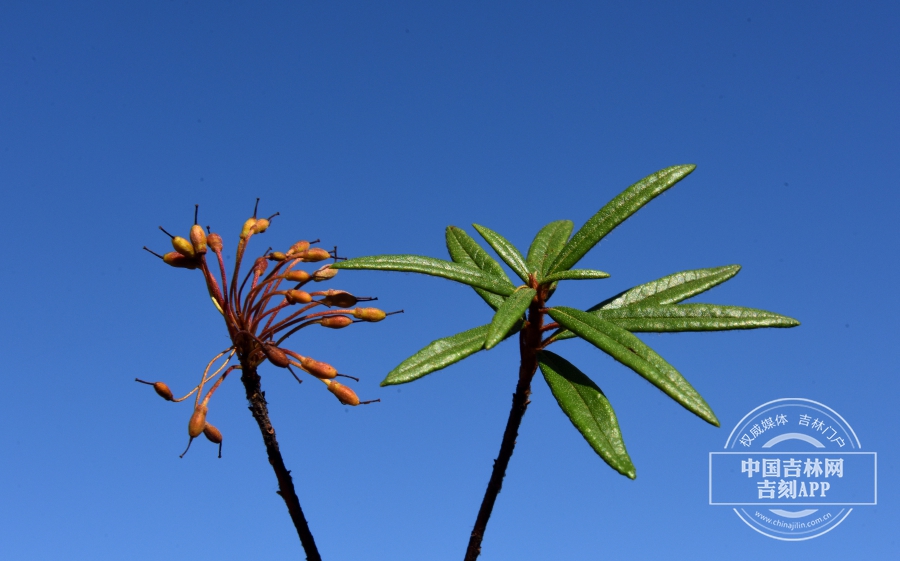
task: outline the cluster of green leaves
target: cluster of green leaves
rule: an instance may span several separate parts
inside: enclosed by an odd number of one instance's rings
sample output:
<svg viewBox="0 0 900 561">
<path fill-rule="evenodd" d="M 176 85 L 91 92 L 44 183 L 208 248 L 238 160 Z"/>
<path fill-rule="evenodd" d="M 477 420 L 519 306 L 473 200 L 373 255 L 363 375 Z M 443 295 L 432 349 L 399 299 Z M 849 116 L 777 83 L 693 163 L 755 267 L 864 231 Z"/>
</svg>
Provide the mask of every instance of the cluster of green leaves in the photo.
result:
<svg viewBox="0 0 900 561">
<path fill-rule="evenodd" d="M 637 332 L 703 331 L 797 326 L 800 322 L 778 314 L 744 307 L 707 304 L 679 304 L 733 277 L 741 269 L 738 265 L 683 271 L 627 290 L 584 311 L 567 307 L 545 307 L 560 281 L 607 278 L 607 272 L 573 268 L 583 256 L 620 223 L 694 170 L 693 164 L 669 167 L 638 181 L 605 205 L 572 236 L 573 222 L 566 220 L 551 222 L 538 232 L 525 256 L 503 236 L 481 225 L 472 226 L 523 283 L 517 286 L 507 275 L 501 265 L 464 231 L 451 225 L 446 231 L 446 243 L 452 261 L 414 255 L 385 255 L 356 258 L 335 264 L 334 268 L 416 272 L 449 279 L 469 285 L 495 311 L 492 322 L 431 343 L 391 371 L 381 385 L 408 383 L 493 346 L 525 328 L 536 316 L 526 314 L 530 310 L 551 316 L 559 328 L 540 342 L 536 349 L 538 365 L 558 404 L 591 446 L 612 468 L 633 479 L 636 471 L 627 453 L 613 408 L 599 387 L 582 371 L 562 357 L 545 349 L 552 343 L 575 337 L 584 339 L 639 374 L 694 414 L 718 427 L 718 420 L 704 399 L 676 369 L 632 333 Z"/>
</svg>

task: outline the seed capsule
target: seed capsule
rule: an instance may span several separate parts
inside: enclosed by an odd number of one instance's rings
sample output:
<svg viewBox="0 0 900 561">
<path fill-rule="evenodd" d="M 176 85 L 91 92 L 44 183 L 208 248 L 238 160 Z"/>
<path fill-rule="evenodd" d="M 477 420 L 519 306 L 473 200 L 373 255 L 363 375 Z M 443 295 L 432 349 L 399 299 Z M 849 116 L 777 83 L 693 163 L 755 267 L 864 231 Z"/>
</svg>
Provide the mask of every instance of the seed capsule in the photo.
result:
<svg viewBox="0 0 900 561">
<path fill-rule="evenodd" d="M 270 224 L 270 220 L 263 218 L 257 220 L 255 225 L 256 227 L 256 233 L 262 233 L 266 231 Z"/>
<path fill-rule="evenodd" d="M 168 401 L 173 401 L 174 397 L 172 392 L 168 386 L 162 382 L 155 382 L 153 385 L 154 389 L 158 395 Z"/>
<path fill-rule="evenodd" d="M 293 282 L 306 282 L 310 279 L 310 275 L 306 271 L 298 270 L 293 270 L 287 272 L 283 275 L 286 280 Z"/>
<path fill-rule="evenodd" d="M 345 327 L 353 323 L 352 319 L 346 316 L 332 316 L 321 319 L 320 324 L 324 327 L 329 327 L 327 328 L 337 329 Z"/>
<path fill-rule="evenodd" d="M 287 368 L 291 363 L 284 352 L 276 347 L 272 346 L 266 346 L 264 352 L 267 359 L 274 365 L 281 368 Z"/>
<path fill-rule="evenodd" d="M 305 241 L 299 241 L 290 247 L 287 253 L 288 255 L 305 252 L 310 246 L 310 242 L 303 240 Z"/>
<path fill-rule="evenodd" d="M 355 305 L 358 301 L 356 297 L 345 291 L 330 289 L 322 293 L 323 297 L 321 302 L 327 306 L 333 306 L 341 308 L 348 308 Z"/>
<path fill-rule="evenodd" d="M 360 401 L 358 397 L 352 389 L 337 382 L 331 382 L 328 384 L 328 388 L 338 399 L 342 404 L 354 406 L 359 405 Z"/>
<path fill-rule="evenodd" d="M 256 276 L 262 276 L 266 270 L 268 266 L 268 260 L 264 257 L 260 257 L 255 260 L 252 270 Z"/>
<path fill-rule="evenodd" d="M 355 318 L 370 322 L 378 322 L 384 319 L 387 314 L 383 311 L 376 308 L 369 307 L 367 308 L 355 308 L 352 313 Z"/>
<path fill-rule="evenodd" d="M 196 255 L 192 243 L 188 240 L 182 237 L 178 236 L 174 236 L 172 239 L 172 243 L 174 250 L 188 258 L 194 258 Z"/>
<path fill-rule="evenodd" d="M 162 258 L 165 263 L 173 267 L 191 269 L 198 269 L 199 264 L 195 258 L 187 257 L 181 253 L 175 251 L 164 254 Z"/>
<path fill-rule="evenodd" d="M 282 368 L 286 368 L 291 364 L 286 354 L 280 349 L 274 345 L 264 344 L 263 347 L 263 351 L 267 359 L 274 365 Z"/>
<path fill-rule="evenodd" d="M 135 377 L 135 381 L 145 384 L 153 386 L 154 389 L 159 396 L 162 397 L 168 401 L 174 401 L 174 397 L 172 392 L 168 386 L 164 383 L 160 381 L 156 382 L 149 382 L 136 378 Z"/>
<path fill-rule="evenodd" d="M 207 236 L 202 227 L 194 223 L 190 231 L 190 240 L 194 251 L 196 255 L 205 255 L 207 252 Z"/>
<path fill-rule="evenodd" d="M 219 445 L 218 457 L 221 458 L 221 453 L 223 438 L 221 432 L 217 428 L 210 424 L 206 423 L 202 433 L 207 437 L 207 439 L 214 443 Z"/>
<path fill-rule="evenodd" d="M 220 235 L 216 233 L 210 233 L 207 237 L 207 244 L 214 252 L 219 253 L 223 250 L 223 241 Z"/>
<path fill-rule="evenodd" d="M 251 234 L 251 228 L 256 225 L 257 219 L 255 218 L 251 218 L 246 220 L 242 228 L 240 236 L 241 240 L 247 239 Z"/>
<path fill-rule="evenodd" d="M 207 422 L 204 428 L 203 433 L 210 441 L 217 444 L 221 444 L 223 439 L 221 432 L 214 426 Z"/>
<path fill-rule="evenodd" d="M 308 303 L 312 301 L 312 296 L 308 293 L 304 291 L 300 290 L 290 290 L 284 295 L 289 304 L 304 304 Z"/>
<path fill-rule="evenodd" d="M 194 412 L 189 421 L 188 431 L 191 439 L 195 438 L 203 432 L 206 425 L 206 416 L 209 408 L 201 404 L 196 406 Z"/>
<path fill-rule="evenodd" d="M 309 357 L 304 357 L 300 362 L 304 369 L 311 374 L 321 379 L 332 379 L 336 377 L 338 373 L 334 367 L 326 363 L 315 360 Z"/>
<path fill-rule="evenodd" d="M 315 282 L 319 282 L 333 278 L 338 273 L 338 269 L 333 269 L 329 266 L 325 266 L 317 270 L 313 273 L 312 278 Z"/>
<path fill-rule="evenodd" d="M 311 248 L 302 253 L 301 259 L 306 262 L 316 262 L 328 259 L 331 257 L 330 253 L 325 250 L 321 248 Z"/>
<path fill-rule="evenodd" d="M 272 252 L 267 255 L 267 259 L 274 261 L 284 261 L 287 257 L 285 253 L 279 252 Z"/>
</svg>

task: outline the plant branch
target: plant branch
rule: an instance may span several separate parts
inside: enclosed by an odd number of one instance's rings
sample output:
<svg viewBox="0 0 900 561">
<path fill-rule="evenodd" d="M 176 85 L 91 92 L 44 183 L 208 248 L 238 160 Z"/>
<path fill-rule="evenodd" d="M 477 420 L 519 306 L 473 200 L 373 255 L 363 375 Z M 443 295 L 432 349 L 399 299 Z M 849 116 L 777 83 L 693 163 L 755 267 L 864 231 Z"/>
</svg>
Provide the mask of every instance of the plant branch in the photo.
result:
<svg viewBox="0 0 900 561">
<path fill-rule="evenodd" d="M 471 534 L 464 561 L 475 561 L 480 554 L 483 537 L 496 500 L 501 488 L 509 462 L 513 453 L 519 428 L 529 403 L 531 381 L 537 370 L 537 350 L 540 344 L 541 328 L 543 317 L 541 310 L 544 304 L 540 292 L 529 308 L 528 324 L 520 331 L 519 338 L 521 359 L 517 387 L 513 396 L 512 405 L 497 458 L 494 462 L 492 473 Z"/>
<path fill-rule="evenodd" d="M 277 492 L 284 500 L 306 554 L 308 561 L 321 561 L 320 555 L 296 494 L 291 476 L 284 463 L 275 434 L 275 431 L 270 421 L 264 393 L 261 389 L 260 378 L 255 367 L 247 363 L 246 359 L 242 355 L 241 362 L 243 373 L 241 379 L 244 385 L 251 412 L 258 424 L 262 435 L 269 461 L 275 472 L 279 488 Z"/>
</svg>

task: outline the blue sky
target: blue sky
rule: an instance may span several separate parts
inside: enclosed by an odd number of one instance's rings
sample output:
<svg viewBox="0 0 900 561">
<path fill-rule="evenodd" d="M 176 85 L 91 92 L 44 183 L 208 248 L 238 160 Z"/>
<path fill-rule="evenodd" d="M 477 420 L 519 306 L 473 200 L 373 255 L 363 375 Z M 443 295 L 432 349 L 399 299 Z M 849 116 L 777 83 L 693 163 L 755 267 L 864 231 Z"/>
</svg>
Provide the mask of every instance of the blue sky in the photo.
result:
<svg viewBox="0 0 900 561">
<path fill-rule="evenodd" d="M 0 552 L 4 558 L 177 559 L 297 558 L 301 552 L 237 378 L 219 390 L 209 417 L 226 435 L 222 460 L 205 440 L 180 461 L 190 406 L 165 403 L 133 378 L 160 380 L 185 393 L 210 358 L 229 344 L 197 273 L 169 269 L 140 249 L 169 246 L 158 225 L 185 236 L 198 202 L 201 216 L 233 249 L 241 224 L 261 196 L 261 214 L 281 213 L 250 253 L 318 237 L 347 256 L 411 252 L 444 258 L 444 227 L 485 224 L 525 249 L 543 224 L 566 217 L 579 225 L 627 185 L 667 165 L 696 163 L 695 173 L 627 221 L 582 260 L 581 265 L 611 272 L 611 279 L 564 285 L 553 304 L 587 307 L 622 290 L 677 271 L 739 263 L 739 276 L 696 300 L 769 309 L 801 320 L 798 329 L 641 336 L 699 389 L 723 423 L 720 430 L 701 422 L 630 371 L 586 344 L 571 340 L 556 349 L 594 378 L 615 406 L 638 476 L 633 482 L 608 469 L 570 425 L 539 376 L 507 477 L 484 541 L 482 559 L 727 558 L 739 560 L 771 556 L 887 559 L 897 555 L 896 364 L 891 349 L 897 336 L 898 88 L 900 8 L 891 2 L 514 3 L 147 2 L 7 2 L 0 7 L 0 174 L 10 239 L 0 247 L 6 404 L 0 413 Z M 324 559 L 461 559 L 501 436 L 516 378 L 517 352 L 510 342 L 409 385 L 378 388 L 387 371 L 428 342 L 490 321 L 490 309 L 466 287 L 417 275 L 343 271 L 332 284 L 406 313 L 343 331 L 305 330 L 292 346 L 360 377 L 359 395 L 382 403 L 351 409 L 310 381 L 301 385 L 274 367 L 262 371 L 274 425 Z M 728 508 L 707 505 L 707 454 L 722 449 L 733 425 L 762 402 L 798 396 L 827 404 L 850 422 L 865 450 L 879 453 L 878 507 L 859 507 L 834 532 L 807 542 L 781 543 L 750 531 Z"/>
</svg>

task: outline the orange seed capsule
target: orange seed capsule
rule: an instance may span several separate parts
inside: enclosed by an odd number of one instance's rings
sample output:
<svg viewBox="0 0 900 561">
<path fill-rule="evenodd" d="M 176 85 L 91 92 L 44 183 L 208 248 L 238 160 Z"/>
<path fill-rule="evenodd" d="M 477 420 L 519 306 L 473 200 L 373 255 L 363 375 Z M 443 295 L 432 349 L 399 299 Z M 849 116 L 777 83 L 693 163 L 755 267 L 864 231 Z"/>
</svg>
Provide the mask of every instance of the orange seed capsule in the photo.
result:
<svg viewBox="0 0 900 561">
<path fill-rule="evenodd" d="M 379 309 L 371 307 L 366 308 L 355 308 L 353 311 L 353 316 L 358 319 L 371 322 L 378 322 L 384 319 L 387 314 L 383 311 Z"/>
<path fill-rule="evenodd" d="M 168 401 L 173 401 L 174 397 L 172 392 L 166 384 L 162 382 L 155 382 L 153 385 L 154 389 L 158 395 Z"/>
<path fill-rule="evenodd" d="M 292 254 L 305 252 L 310 246 L 310 242 L 303 240 L 305 241 L 299 241 L 290 247 L 287 254 Z"/>
<path fill-rule="evenodd" d="M 359 405 L 360 401 L 358 397 L 352 389 L 337 382 L 331 381 L 328 386 L 329 391 L 335 395 L 342 404 L 354 406 Z"/>
<path fill-rule="evenodd" d="M 251 218 L 244 222 L 240 236 L 241 239 L 247 239 L 251 234 L 251 228 L 256 224 L 257 220 L 256 218 Z"/>
<path fill-rule="evenodd" d="M 220 235 L 216 233 L 210 233 L 207 237 L 207 242 L 209 247 L 215 252 L 221 252 L 223 248 L 223 241 Z"/>
<path fill-rule="evenodd" d="M 280 349 L 274 345 L 265 344 L 263 347 L 263 351 L 267 359 L 274 365 L 282 368 L 286 368 L 291 364 L 285 353 Z"/>
<path fill-rule="evenodd" d="M 174 251 L 165 254 L 162 258 L 165 263 L 173 267 L 179 268 L 194 269 L 198 268 L 199 265 L 196 259 L 188 257 L 178 252 Z"/>
<path fill-rule="evenodd" d="M 338 273 L 338 269 L 332 269 L 330 266 L 331 265 L 320 268 L 313 273 L 312 277 L 315 282 L 319 282 L 333 278 Z"/>
<path fill-rule="evenodd" d="M 290 290 L 284 295 L 289 304 L 295 304 L 299 303 L 304 304 L 311 302 L 312 298 L 310 294 L 304 291 L 300 290 Z"/>
<path fill-rule="evenodd" d="M 320 324 L 324 327 L 329 327 L 327 328 L 337 329 L 345 327 L 353 323 L 352 319 L 346 316 L 332 316 L 321 319 Z"/>
<path fill-rule="evenodd" d="M 260 276 L 264 273 L 268 266 L 268 260 L 264 257 L 258 257 L 255 261 L 252 269 L 254 273 Z"/>
<path fill-rule="evenodd" d="M 158 395 L 169 401 L 174 401 L 173 394 L 169 388 L 166 384 L 160 381 L 156 382 L 150 382 L 135 378 L 135 381 L 148 385 L 154 386 L 154 389 Z"/>
<path fill-rule="evenodd" d="M 194 251 L 196 255 L 203 255 L 207 253 L 207 237 L 201 226 L 194 224 L 190 231 L 190 240 Z"/>
<path fill-rule="evenodd" d="M 279 252 L 270 252 L 267 257 L 269 260 L 276 261 L 283 261 L 287 258 L 286 257 L 285 253 Z"/>
<path fill-rule="evenodd" d="M 269 220 L 265 218 L 261 218 L 256 221 L 256 233 L 262 233 L 266 231 L 270 224 Z"/>
<path fill-rule="evenodd" d="M 179 253 L 185 256 L 185 257 L 192 258 L 196 256 L 193 246 L 191 242 L 184 238 L 179 236 L 174 236 L 172 239 L 172 244 L 174 249 Z"/>
<path fill-rule="evenodd" d="M 194 412 L 189 421 L 188 431 L 191 439 L 195 438 L 205 431 L 204 430 L 206 423 L 206 417 L 208 410 L 206 406 L 201 404 L 196 406 Z"/>
<path fill-rule="evenodd" d="M 309 357 L 304 357 L 300 362 L 304 369 L 311 374 L 321 379 L 332 379 L 336 377 L 338 373 L 334 367 L 326 363 L 315 360 Z"/>
<path fill-rule="evenodd" d="M 221 432 L 215 427 L 209 423 L 206 423 L 202 433 L 207 437 L 207 439 L 216 444 L 221 444 L 223 440 Z"/>
<path fill-rule="evenodd" d="M 293 282 L 306 282 L 310 279 L 310 275 L 306 271 L 298 270 L 293 270 L 285 273 L 284 276 L 285 280 Z"/>
<path fill-rule="evenodd" d="M 331 258 L 330 253 L 325 250 L 321 248 L 310 248 L 304 252 L 302 256 L 302 260 L 306 262 L 316 262 Z"/>
<path fill-rule="evenodd" d="M 210 424 L 206 422 L 203 432 L 207 439 L 214 443 L 219 445 L 218 457 L 221 458 L 222 443 L 223 439 L 221 432 L 217 428 Z"/>
</svg>

